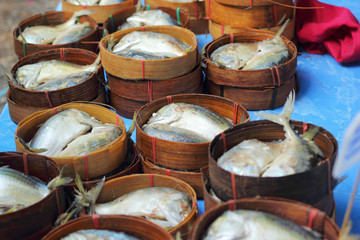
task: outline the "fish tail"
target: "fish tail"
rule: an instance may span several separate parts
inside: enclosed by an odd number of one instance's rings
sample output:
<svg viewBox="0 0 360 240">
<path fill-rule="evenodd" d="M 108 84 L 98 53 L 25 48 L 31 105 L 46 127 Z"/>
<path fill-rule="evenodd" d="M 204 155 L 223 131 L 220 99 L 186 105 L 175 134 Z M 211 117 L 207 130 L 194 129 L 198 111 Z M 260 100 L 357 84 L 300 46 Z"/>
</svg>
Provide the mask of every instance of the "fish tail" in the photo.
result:
<svg viewBox="0 0 360 240">
<path fill-rule="evenodd" d="M 95 12 L 93 11 L 85 9 L 82 9 L 82 10 L 74 12 L 71 18 L 65 22 L 65 23 L 58 26 L 58 28 L 62 29 L 74 24 L 77 21 L 78 17 L 91 14 Z"/>
<path fill-rule="evenodd" d="M 320 129 L 320 127 L 316 126 L 314 126 L 312 127 L 302 135 L 302 137 L 306 142 L 307 140 L 308 145 L 309 145 L 313 152 L 322 157 L 324 157 L 324 155 L 321 150 L 316 143 L 312 141 L 319 131 Z"/>
<path fill-rule="evenodd" d="M 279 37 L 283 32 L 290 20 L 290 19 L 289 17 L 278 31 L 273 38 L 274 39 Z"/>
<path fill-rule="evenodd" d="M 0 66 L 5 75 L 7 76 L 8 80 L 9 81 L 13 83 L 14 83 L 14 85 L 18 86 L 22 86 L 23 88 L 22 84 L 21 84 L 15 79 L 11 73 L 6 70 L 4 66 L 0 64 Z"/>
<path fill-rule="evenodd" d="M 137 115 L 137 111 L 135 111 L 133 117 L 131 125 L 126 133 L 127 137 L 130 138 L 132 134 L 135 129 L 135 124 Z"/>
<path fill-rule="evenodd" d="M 142 10 L 142 4 L 141 6 L 142 2 L 143 1 L 138 1 L 136 5 L 136 12 L 141 12 Z"/>
<path fill-rule="evenodd" d="M 50 181 L 47 185 L 48 189 L 55 189 L 57 187 L 62 186 L 69 183 L 73 181 L 74 180 L 70 177 L 64 177 L 63 174 L 64 170 L 66 166 L 65 164 L 61 169 L 59 175 Z"/>
</svg>

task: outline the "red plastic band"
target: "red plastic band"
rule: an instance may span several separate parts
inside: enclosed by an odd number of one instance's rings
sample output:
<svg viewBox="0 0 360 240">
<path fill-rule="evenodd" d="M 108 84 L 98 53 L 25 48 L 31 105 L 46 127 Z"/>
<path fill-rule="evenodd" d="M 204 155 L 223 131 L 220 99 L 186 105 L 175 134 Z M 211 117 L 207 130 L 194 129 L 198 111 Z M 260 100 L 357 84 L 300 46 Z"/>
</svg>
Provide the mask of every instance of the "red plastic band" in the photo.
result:
<svg viewBox="0 0 360 240">
<path fill-rule="evenodd" d="M 54 114 L 55 116 L 57 113 L 57 108 L 55 107 L 53 108 Z"/>
<path fill-rule="evenodd" d="M 84 155 L 85 170 L 85 178 L 87 182 L 89 180 L 88 171 L 88 166 L 87 155 Z"/>
<path fill-rule="evenodd" d="M 238 108 L 239 104 L 237 103 L 235 103 L 234 106 L 234 111 L 233 122 L 234 126 L 237 122 L 237 116 Z"/>
<path fill-rule="evenodd" d="M 328 157 L 326 160 L 328 168 L 328 193 L 332 194 L 333 191 L 331 189 L 331 171 L 330 160 Z"/>
<path fill-rule="evenodd" d="M 171 96 L 167 96 L 168 104 L 171 104 L 172 102 L 172 97 Z"/>
<path fill-rule="evenodd" d="M 170 169 L 166 169 L 166 174 L 167 176 L 171 176 Z"/>
<path fill-rule="evenodd" d="M 308 127 L 308 123 L 304 122 L 303 123 L 303 134 L 307 131 Z"/>
<path fill-rule="evenodd" d="M 87 9 L 87 6 L 86 5 L 82 5 L 82 9 L 85 9 L 83 10 Z"/>
<path fill-rule="evenodd" d="M 152 81 L 148 81 L 147 83 L 148 87 L 149 99 L 151 102 L 153 100 L 152 95 L 152 91 L 153 93 L 152 88 Z"/>
<path fill-rule="evenodd" d="M 221 25 L 221 36 L 224 35 L 224 25 Z"/>
<path fill-rule="evenodd" d="M 27 153 L 23 153 L 23 165 L 25 174 L 29 174 L 28 168 L 28 164 Z"/>
<path fill-rule="evenodd" d="M 150 186 L 153 187 L 154 187 L 154 185 L 153 174 L 149 174 Z"/>
<path fill-rule="evenodd" d="M 312 228 L 313 224 L 314 221 L 319 212 L 319 210 L 315 208 L 313 208 L 309 213 L 308 220 L 307 228 L 308 226 L 308 228 Z"/>
<path fill-rule="evenodd" d="M 62 48 L 58 51 L 60 51 L 60 59 L 61 61 L 65 61 L 65 51 L 64 50 L 66 49 Z"/>
<path fill-rule="evenodd" d="M 119 121 L 119 115 L 116 115 L 116 124 L 118 127 Z"/>
<path fill-rule="evenodd" d="M 233 200 L 229 200 L 228 203 L 228 208 L 230 211 L 234 211 L 235 209 L 235 201 Z"/>
<path fill-rule="evenodd" d="M 142 78 L 145 79 L 145 60 L 142 60 Z"/>
<path fill-rule="evenodd" d="M 207 0 L 207 8 L 206 17 L 203 19 L 210 20 L 210 0 Z"/>
<path fill-rule="evenodd" d="M 49 104 L 50 108 L 53 108 L 53 106 L 50 99 L 49 93 L 50 92 L 46 91 L 44 92 Z"/>
<path fill-rule="evenodd" d="M 270 68 L 272 76 L 273 84 L 275 87 L 276 85 L 276 80 L 277 82 L 277 86 L 280 86 L 281 84 L 280 75 L 278 69 L 278 67 L 276 66 L 274 66 Z M 276 72 L 276 76 L 275 77 L 274 68 Z"/>
<path fill-rule="evenodd" d="M 198 1 L 193 2 L 195 3 L 195 19 L 198 20 Z"/>
<path fill-rule="evenodd" d="M 145 26 L 142 26 L 142 31 L 145 32 Z"/>
<path fill-rule="evenodd" d="M 250 0 L 250 7 L 253 7 L 253 0 Z"/>
<path fill-rule="evenodd" d="M 193 202 L 192 205 L 192 207 L 197 207 L 197 202 Z"/>
<path fill-rule="evenodd" d="M 279 71 L 277 66 L 274 66 L 274 67 L 276 71 L 278 83 L 278 86 L 282 85 L 281 84 L 280 76 Z"/>
<path fill-rule="evenodd" d="M 278 23 L 277 12 L 277 5 L 273 5 L 274 18 L 276 25 Z"/>
<path fill-rule="evenodd" d="M 92 218 L 94 229 L 98 229 L 99 227 L 99 215 L 98 214 L 94 214 L 93 213 Z"/>
<path fill-rule="evenodd" d="M 228 34 L 230 35 L 230 43 L 233 43 L 234 41 L 234 37 L 233 33 Z"/>
<path fill-rule="evenodd" d="M 227 151 L 226 136 L 223 132 L 219 133 L 221 134 L 221 138 L 223 139 L 224 153 L 225 152 Z"/>
<path fill-rule="evenodd" d="M 235 174 L 233 173 L 231 173 L 231 181 L 233 194 L 233 198 L 234 200 L 238 199 L 236 197 L 236 187 L 235 178 Z"/>
<path fill-rule="evenodd" d="M 56 188 L 55 191 L 56 201 L 58 213 L 59 216 L 62 212 L 61 213 L 60 203 L 60 199 L 58 191 L 60 191 L 58 189 L 60 188 Z"/>
<path fill-rule="evenodd" d="M 153 160 L 155 164 L 156 162 L 156 138 L 154 137 L 152 137 L 152 142 L 153 156 Z"/>
</svg>

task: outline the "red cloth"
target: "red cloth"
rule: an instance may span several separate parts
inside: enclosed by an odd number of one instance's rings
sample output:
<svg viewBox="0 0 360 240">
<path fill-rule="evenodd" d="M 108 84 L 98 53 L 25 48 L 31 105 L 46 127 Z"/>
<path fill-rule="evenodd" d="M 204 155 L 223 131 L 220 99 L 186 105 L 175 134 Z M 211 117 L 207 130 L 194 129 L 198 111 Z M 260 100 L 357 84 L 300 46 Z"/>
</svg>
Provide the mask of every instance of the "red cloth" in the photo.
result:
<svg viewBox="0 0 360 240">
<path fill-rule="evenodd" d="M 316 0 L 299 0 L 297 6 L 306 7 L 324 7 L 320 9 L 297 9 L 296 18 L 296 32 L 298 40 L 307 52 L 317 54 L 330 53 L 338 62 L 347 63 L 356 61 L 360 61 L 360 27 L 359 22 L 349 9 L 323 3 Z"/>
</svg>

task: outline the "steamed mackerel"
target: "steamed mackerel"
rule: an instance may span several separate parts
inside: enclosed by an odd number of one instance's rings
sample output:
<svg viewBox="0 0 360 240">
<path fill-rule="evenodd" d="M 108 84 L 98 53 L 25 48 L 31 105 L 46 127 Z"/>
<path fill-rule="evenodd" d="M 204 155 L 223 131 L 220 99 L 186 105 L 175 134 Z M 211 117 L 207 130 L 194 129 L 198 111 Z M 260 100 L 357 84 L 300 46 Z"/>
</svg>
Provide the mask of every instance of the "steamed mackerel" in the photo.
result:
<svg viewBox="0 0 360 240">
<path fill-rule="evenodd" d="M 100 6 L 116 4 L 126 1 L 124 0 L 68 0 L 66 1 L 74 5 L 91 6 Z"/>
<path fill-rule="evenodd" d="M 61 238 L 61 240 L 140 240 L 140 239 L 129 235 L 123 232 L 118 232 L 109 230 L 97 229 L 87 229 L 85 230 L 79 230 L 70 234 L 65 237 Z"/>
<path fill-rule="evenodd" d="M 256 240 L 260 239 L 265 240 L 308 240 L 321 239 L 319 234 L 313 231 L 307 229 L 293 222 L 268 213 L 258 211 L 246 210 L 237 210 L 233 211 L 226 211 L 213 222 L 210 225 L 202 239 L 207 240 Z"/>
</svg>

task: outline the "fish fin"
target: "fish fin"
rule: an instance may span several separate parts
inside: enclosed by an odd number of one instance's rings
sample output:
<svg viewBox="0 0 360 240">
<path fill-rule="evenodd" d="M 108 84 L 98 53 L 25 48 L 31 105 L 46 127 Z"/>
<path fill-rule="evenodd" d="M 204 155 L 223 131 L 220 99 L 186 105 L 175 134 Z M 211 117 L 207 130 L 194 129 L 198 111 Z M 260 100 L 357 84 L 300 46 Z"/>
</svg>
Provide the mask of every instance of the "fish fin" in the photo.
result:
<svg viewBox="0 0 360 240">
<path fill-rule="evenodd" d="M 142 6 L 142 1 L 138 1 L 136 5 L 136 12 L 140 12 L 143 11 Z"/>
<path fill-rule="evenodd" d="M 131 125 L 126 133 L 126 134 L 128 138 L 131 137 L 132 134 L 135 129 L 135 124 L 137 115 L 137 111 L 135 111 L 133 117 Z"/>
<path fill-rule="evenodd" d="M 0 66 L 2 70 L 7 77 L 9 82 L 12 82 L 14 85 L 23 87 L 22 84 L 21 84 L 15 79 L 11 73 L 6 70 L 4 66 L 0 64 Z"/>
<path fill-rule="evenodd" d="M 19 140 L 20 144 L 23 145 L 25 149 L 33 153 L 40 153 L 45 152 L 49 149 L 42 148 L 38 149 L 32 148 L 30 146 L 30 142 L 28 143 L 26 143 L 24 139 L 22 137 L 18 136 L 16 136 Z"/>
<path fill-rule="evenodd" d="M 70 177 L 64 177 L 63 174 L 64 169 L 66 166 L 65 164 L 61 169 L 59 175 L 50 181 L 47 185 L 48 189 L 55 189 L 56 187 L 65 185 L 73 181 L 74 180 Z"/>
<path fill-rule="evenodd" d="M 89 205 L 89 210 L 90 210 L 89 214 L 93 214 L 95 211 L 95 203 L 102 189 L 103 185 L 105 181 L 105 175 L 97 184 L 97 185 L 90 190 L 88 191 L 89 199 L 90 207 Z"/>
<path fill-rule="evenodd" d="M 283 32 L 290 20 L 290 18 L 288 18 L 282 26 L 274 36 L 273 39 L 275 39 L 279 37 Z"/>
</svg>

